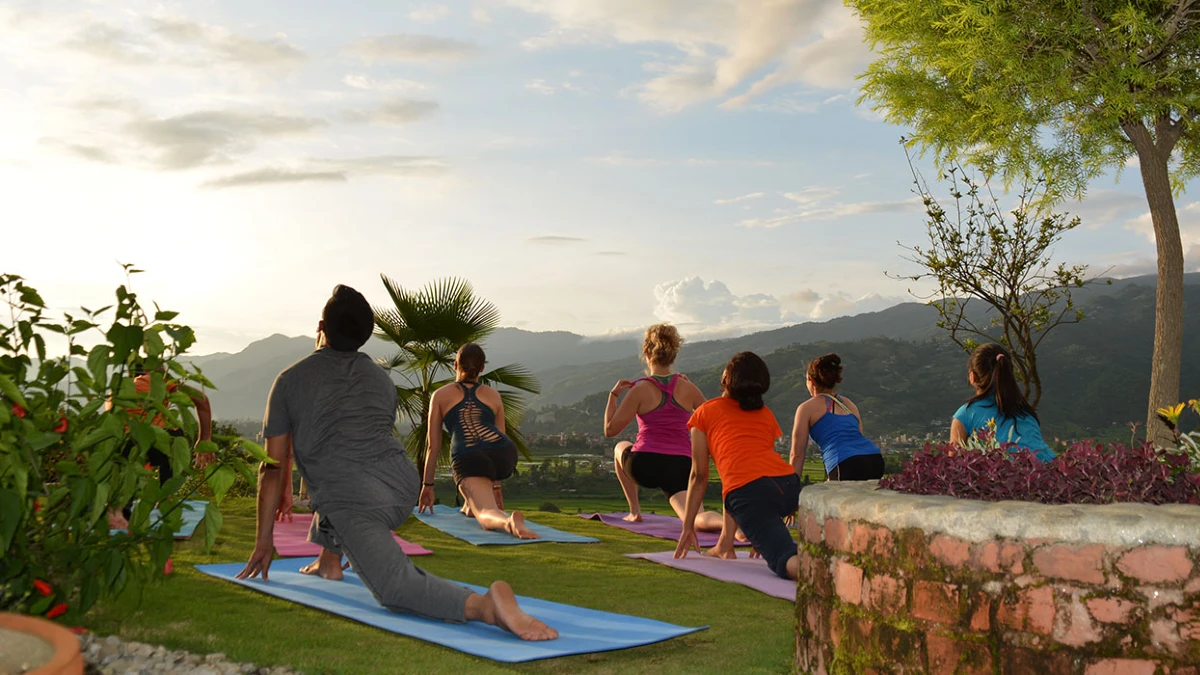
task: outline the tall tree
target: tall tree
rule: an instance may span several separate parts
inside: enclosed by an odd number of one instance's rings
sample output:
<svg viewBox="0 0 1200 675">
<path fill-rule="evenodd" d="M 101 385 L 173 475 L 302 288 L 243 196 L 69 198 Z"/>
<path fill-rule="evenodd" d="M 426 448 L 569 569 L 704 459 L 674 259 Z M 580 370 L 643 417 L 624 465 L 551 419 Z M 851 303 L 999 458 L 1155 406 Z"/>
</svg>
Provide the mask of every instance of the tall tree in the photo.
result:
<svg viewBox="0 0 1200 675">
<path fill-rule="evenodd" d="M 380 275 L 394 306 L 375 309 L 376 334 L 398 346 L 397 353 L 382 363 L 385 369 L 400 375 L 407 383 L 397 387 L 399 413 L 409 422 L 411 429 L 403 436 L 404 445 L 418 467 L 424 466 L 430 398 L 436 389 L 455 380 L 453 365 L 457 350 L 467 342 L 482 342 L 499 326 L 500 313 L 493 304 L 475 294 L 469 282 L 458 278 L 436 280 L 419 289 L 405 289 L 385 275 Z M 498 388 L 504 404 L 506 430 L 520 451 L 528 458 L 529 452 L 518 425 L 526 412 L 525 401 L 519 392 L 540 393 L 538 381 L 527 369 L 513 363 L 480 374 L 480 382 Z M 448 445 L 449 437 L 443 434 L 443 443 Z"/>
<path fill-rule="evenodd" d="M 1183 254 L 1174 196 L 1200 169 L 1200 0 L 845 0 L 864 20 L 867 38 L 879 56 L 864 75 L 863 97 L 874 102 L 890 121 L 913 127 L 911 142 L 933 151 L 937 160 L 969 162 L 1010 181 L 1031 173 L 1051 179 L 1051 197 L 1082 196 L 1090 180 L 1136 157 L 1152 219 L 1158 256 L 1155 333 L 1146 428 L 1153 438 L 1169 442 L 1171 435 L 1154 411 L 1178 400 L 1182 344 Z"/>
</svg>

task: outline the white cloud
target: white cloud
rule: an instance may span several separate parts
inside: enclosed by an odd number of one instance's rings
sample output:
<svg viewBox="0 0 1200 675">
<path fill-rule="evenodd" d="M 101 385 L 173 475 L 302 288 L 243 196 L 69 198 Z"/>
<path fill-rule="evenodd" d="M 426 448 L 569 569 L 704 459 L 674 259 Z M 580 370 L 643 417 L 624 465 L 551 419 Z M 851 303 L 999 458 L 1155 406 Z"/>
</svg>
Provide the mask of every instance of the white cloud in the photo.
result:
<svg viewBox="0 0 1200 675">
<path fill-rule="evenodd" d="M 412 93 L 426 90 L 428 86 L 422 82 L 400 78 L 396 78 L 384 80 L 378 80 L 363 74 L 347 74 L 341 81 L 346 85 L 359 90 L 394 92 L 399 93 Z"/>
<path fill-rule="evenodd" d="M 1065 203 L 1054 210 L 1066 212 L 1071 216 L 1080 216 L 1082 228 L 1094 229 L 1129 218 L 1131 214 L 1146 208 L 1146 201 L 1144 195 L 1118 190 L 1097 190 L 1087 194 L 1082 201 Z"/>
<path fill-rule="evenodd" d="M 471 15 L 474 21 L 482 23 L 491 23 L 492 20 L 490 15 L 486 9 L 482 8 L 474 8 Z"/>
<path fill-rule="evenodd" d="M 202 68 L 217 65 L 231 65 L 255 68 L 290 68 L 303 64 L 307 56 L 283 36 L 261 39 L 244 36 L 226 28 L 176 16 L 162 15 L 143 17 L 132 15 L 133 19 L 122 26 L 100 21 L 90 22 L 77 29 L 73 37 L 66 40 L 65 45 L 95 58 L 126 66 L 170 65 Z"/>
<path fill-rule="evenodd" d="M 522 43 L 528 49 L 544 49 L 573 44 L 668 44 L 676 53 L 647 62 L 645 70 L 658 74 L 630 90 L 640 101 L 662 112 L 674 112 L 703 101 L 728 96 L 749 82 L 749 90 L 728 99 L 728 107 L 741 107 L 764 92 L 786 83 L 799 82 L 825 88 L 849 88 L 869 56 L 857 18 L 837 0 L 576 0 L 507 0 L 508 4 L 550 19 L 551 29 Z"/>
<path fill-rule="evenodd" d="M 210 179 L 202 183 L 202 187 L 216 189 L 234 187 L 256 186 L 303 182 L 344 182 L 348 179 L 345 173 L 334 171 L 310 171 L 299 169 L 275 168 L 264 168 Z"/>
<path fill-rule="evenodd" d="M 543 95 L 551 95 L 555 93 L 555 88 L 543 79 L 535 79 L 526 83 L 525 88 Z"/>
<path fill-rule="evenodd" d="M 409 18 L 415 21 L 426 23 L 433 23 L 446 18 L 452 14 L 451 10 L 448 6 L 440 4 L 428 4 L 420 7 L 409 13 Z"/>
<path fill-rule="evenodd" d="M 764 160 L 720 159 L 706 158 L 661 158 L 614 154 L 602 156 L 588 157 L 586 161 L 614 166 L 664 166 L 669 165 L 680 166 L 703 167 L 730 166 L 761 167 L 776 166 L 775 162 Z"/>
<path fill-rule="evenodd" d="M 203 165 L 229 162 L 236 156 L 250 152 L 264 139 L 305 134 L 327 124 L 324 120 L 300 115 L 224 110 L 208 110 L 161 118 L 145 117 L 135 118 L 124 125 L 123 133 L 153 155 L 153 163 L 164 169 L 187 169 Z"/>
<path fill-rule="evenodd" d="M 720 199 L 714 200 L 713 204 L 721 205 L 725 205 L 737 203 L 760 198 L 764 196 L 765 192 L 757 192 L 730 198 Z"/>
<path fill-rule="evenodd" d="M 478 54 L 478 47 L 470 43 L 451 38 L 424 35 L 402 34 L 392 34 L 378 37 L 360 39 L 347 47 L 348 52 L 358 57 L 368 64 L 404 62 L 458 61 Z"/>
<path fill-rule="evenodd" d="M 920 212 L 923 207 L 921 200 L 916 197 L 899 200 L 848 202 L 832 201 L 841 191 L 825 186 L 809 186 L 798 191 L 782 193 L 784 198 L 797 204 L 793 207 L 775 209 L 772 215 L 746 219 L 738 223 L 738 227 L 753 228 L 773 228 L 796 223 L 811 221 L 823 221 L 864 214 Z"/>
<path fill-rule="evenodd" d="M 353 122 L 368 122 L 374 124 L 388 126 L 400 126 L 424 119 L 433 115 L 439 110 L 439 104 L 433 101 L 417 100 L 401 98 L 395 98 L 384 102 L 372 110 L 352 110 L 345 113 L 346 119 Z"/>
<path fill-rule="evenodd" d="M 1179 223 L 1180 237 L 1184 255 L 1185 271 L 1200 271 L 1200 200 L 1183 205 L 1177 204 L 1177 218 Z M 1142 235 L 1151 243 L 1156 242 L 1151 214 L 1147 212 L 1126 222 L 1125 228 Z M 1157 269 L 1156 264 L 1153 270 Z"/>
</svg>

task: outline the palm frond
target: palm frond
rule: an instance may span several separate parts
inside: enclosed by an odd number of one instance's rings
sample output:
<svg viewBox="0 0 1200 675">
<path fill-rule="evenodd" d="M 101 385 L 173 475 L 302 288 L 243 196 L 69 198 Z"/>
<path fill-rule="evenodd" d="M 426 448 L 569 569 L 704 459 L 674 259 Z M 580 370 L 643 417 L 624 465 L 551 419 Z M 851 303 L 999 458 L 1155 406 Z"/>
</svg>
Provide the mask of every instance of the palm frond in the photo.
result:
<svg viewBox="0 0 1200 675">
<path fill-rule="evenodd" d="M 525 367 L 519 364 L 510 364 L 492 370 L 480 375 L 480 381 L 494 387 L 498 385 L 527 392 L 533 394 L 540 394 L 540 381 Z"/>
</svg>

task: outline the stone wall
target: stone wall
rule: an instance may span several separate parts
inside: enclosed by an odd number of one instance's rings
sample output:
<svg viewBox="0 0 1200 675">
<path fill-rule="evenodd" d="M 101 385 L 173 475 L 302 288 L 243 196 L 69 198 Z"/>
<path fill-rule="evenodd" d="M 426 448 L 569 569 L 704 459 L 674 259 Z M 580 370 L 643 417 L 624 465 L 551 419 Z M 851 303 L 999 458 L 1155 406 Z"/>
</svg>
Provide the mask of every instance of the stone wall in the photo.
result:
<svg viewBox="0 0 1200 675">
<path fill-rule="evenodd" d="M 1040 675 L 1200 675 L 1200 507 L 1183 505 L 1050 506 L 1015 502 L 990 503 L 880 491 L 873 483 L 817 484 L 802 491 L 798 521 L 801 544 L 797 605 L 797 670 L 802 673 L 1036 673 Z"/>
</svg>

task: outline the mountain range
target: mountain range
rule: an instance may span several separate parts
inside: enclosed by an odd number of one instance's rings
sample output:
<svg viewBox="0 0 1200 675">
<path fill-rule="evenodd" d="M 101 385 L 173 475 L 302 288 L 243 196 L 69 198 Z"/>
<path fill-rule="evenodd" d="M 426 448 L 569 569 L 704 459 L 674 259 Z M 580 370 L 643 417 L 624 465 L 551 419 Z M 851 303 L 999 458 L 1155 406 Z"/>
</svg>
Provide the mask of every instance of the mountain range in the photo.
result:
<svg viewBox="0 0 1200 675">
<path fill-rule="evenodd" d="M 676 368 L 689 374 L 709 396 L 717 394 L 720 369 L 732 354 L 746 349 L 766 356 L 775 380 L 767 401 L 790 429 L 790 413 L 804 397 L 803 369 L 808 359 L 832 350 L 842 355 L 847 370 L 843 390 L 860 404 L 882 409 L 874 424 L 880 433 L 916 432 L 944 422 L 970 392 L 965 383 L 966 356 L 938 326 L 935 308 L 913 301 L 868 314 L 798 324 L 734 338 L 686 343 Z M 1051 432 L 1077 435 L 1144 418 L 1145 393 L 1148 389 L 1154 318 L 1154 277 L 1137 277 L 1093 283 L 1075 291 L 1076 304 L 1088 315 L 1082 324 L 1060 326 L 1046 339 L 1039 354 L 1045 390 L 1040 411 Z M 594 407 L 617 379 L 638 376 L 640 339 L 594 339 L 563 331 L 536 332 L 501 327 L 484 342 L 490 367 L 519 362 L 540 378 L 542 394 L 531 403 L 543 412 L 529 420 L 528 433 L 599 429 Z M 312 350 L 314 338 L 274 335 L 251 344 L 237 354 L 212 354 L 192 359 L 220 389 L 209 394 L 218 419 L 260 419 L 274 375 Z M 1200 273 L 1185 277 L 1185 340 L 1200 333 Z M 1182 396 L 1200 395 L 1200 359 L 1185 341 Z M 363 349 L 373 357 L 389 356 L 393 350 L 382 340 L 372 339 Z"/>
</svg>

